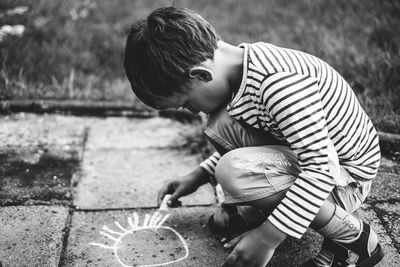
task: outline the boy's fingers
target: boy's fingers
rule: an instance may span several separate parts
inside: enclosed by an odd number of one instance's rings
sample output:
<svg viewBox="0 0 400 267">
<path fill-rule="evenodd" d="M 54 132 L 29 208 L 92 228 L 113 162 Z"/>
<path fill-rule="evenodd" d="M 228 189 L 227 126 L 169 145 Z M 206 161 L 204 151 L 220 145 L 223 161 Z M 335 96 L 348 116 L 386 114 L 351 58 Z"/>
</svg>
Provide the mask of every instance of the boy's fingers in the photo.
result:
<svg viewBox="0 0 400 267">
<path fill-rule="evenodd" d="M 170 199 L 167 203 L 170 207 L 174 207 L 181 206 L 181 202 L 178 200 L 181 195 L 178 189 L 177 191 L 175 191 L 172 195 Z"/>
<path fill-rule="evenodd" d="M 242 239 L 243 235 L 243 234 L 240 235 L 234 238 L 228 242 L 224 244 L 224 247 L 229 249 L 235 247 L 239 242 Z"/>
<path fill-rule="evenodd" d="M 169 202 L 171 201 L 167 202 L 168 206 L 173 207 L 180 207 L 182 206 L 182 202 L 178 200 L 174 201 L 176 202 Z"/>
<path fill-rule="evenodd" d="M 168 206 L 173 207 L 181 206 L 181 202 L 178 200 L 181 196 L 185 195 L 182 188 L 177 184 L 173 181 L 172 182 L 168 182 L 164 184 L 162 188 L 159 190 L 157 200 L 157 205 L 160 206 L 166 194 L 172 194 L 170 200 L 167 202 Z"/>
<path fill-rule="evenodd" d="M 158 193 L 157 202 L 157 206 L 160 206 L 166 194 L 170 194 L 175 192 L 173 192 L 173 187 L 171 183 L 172 182 L 166 182 L 159 191 Z"/>
<path fill-rule="evenodd" d="M 237 262 L 237 258 L 236 254 L 232 253 L 231 253 L 226 260 L 222 266 L 223 267 L 230 267 L 235 266 L 236 260 Z"/>
</svg>

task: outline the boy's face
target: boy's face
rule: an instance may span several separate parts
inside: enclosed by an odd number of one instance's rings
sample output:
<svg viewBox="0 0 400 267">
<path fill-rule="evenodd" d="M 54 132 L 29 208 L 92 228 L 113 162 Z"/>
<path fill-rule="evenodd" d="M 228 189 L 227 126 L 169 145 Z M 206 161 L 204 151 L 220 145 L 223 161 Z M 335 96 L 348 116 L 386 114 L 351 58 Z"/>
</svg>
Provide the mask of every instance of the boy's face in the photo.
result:
<svg viewBox="0 0 400 267">
<path fill-rule="evenodd" d="M 218 79 L 218 77 L 214 76 L 210 79 L 205 79 L 200 77 L 196 77 L 192 79 L 185 92 L 177 94 L 171 97 L 163 99 L 163 107 L 168 108 L 185 108 L 196 114 L 201 111 L 207 114 L 211 113 L 216 110 L 220 108 L 222 105 L 226 105 L 230 99 L 232 93 L 229 87 L 227 82 L 222 79 Z"/>
</svg>

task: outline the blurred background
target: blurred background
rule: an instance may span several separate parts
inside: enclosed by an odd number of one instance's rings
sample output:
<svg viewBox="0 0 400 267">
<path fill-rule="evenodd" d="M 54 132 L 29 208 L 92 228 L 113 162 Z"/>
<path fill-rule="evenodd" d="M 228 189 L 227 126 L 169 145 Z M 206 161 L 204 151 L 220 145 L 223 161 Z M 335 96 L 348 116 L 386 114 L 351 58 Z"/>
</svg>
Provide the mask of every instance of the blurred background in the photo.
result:
<svg viewBox="0 0 400 267">
<path fill-rule="evenodd" d="M 132 23 L 145 16 L 155 8 L 172 5 L 173 1 L 149 0 L 24 0 L 0 0 L 0 100 L 44 99 L 103 101 L 126 101 L 135 105 L 139 103 L 131 91 L 123 69 L 123 56 L 126 36 Z M 277 45 L 301 50 L 317 56 L 326 61 L 345 77 L 357 94 L 359 100 L 379 130 L 400 134 L 400 56 L 399 52 L 400 36 L 400 1 L 392 0 L 338 0 L 334 1 L 312 0 L 299 0 L 295 1 L 283 0 L 182 0 L 175 1 L 175 5 L 191 8 L 205 17 L 216 29 L 224 41 L 234 44 L 261 41 L 270 42 Z"/>
</svg>

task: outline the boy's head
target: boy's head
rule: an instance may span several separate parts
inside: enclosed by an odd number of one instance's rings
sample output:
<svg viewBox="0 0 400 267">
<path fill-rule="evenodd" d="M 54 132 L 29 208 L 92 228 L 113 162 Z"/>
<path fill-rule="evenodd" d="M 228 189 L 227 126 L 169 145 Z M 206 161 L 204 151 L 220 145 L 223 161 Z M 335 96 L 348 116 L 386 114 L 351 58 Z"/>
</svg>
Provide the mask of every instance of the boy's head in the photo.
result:
<svg viewBox="0 0 400 267">
<path fill-rule="evenodd" d="M 148 105 L 158 109 L 168 107 L 164 104 L 166 100 L 177 95 L 184 93 L 195 73 L 191 73 L 191 69 L 195 66 L 209 59 L 213 59 L 219 38 L 210 24 L 198 14 L 188 9 L 172 7 L 164 7 L 153 11 L 146 19 L 138 21 L 131 29 L 126 44 L 124 64 L 126 74 L 131 84 L 132 89 L 139 99 Z M 203 75 L 200 70 L 200 75 Z"/>
</svg>

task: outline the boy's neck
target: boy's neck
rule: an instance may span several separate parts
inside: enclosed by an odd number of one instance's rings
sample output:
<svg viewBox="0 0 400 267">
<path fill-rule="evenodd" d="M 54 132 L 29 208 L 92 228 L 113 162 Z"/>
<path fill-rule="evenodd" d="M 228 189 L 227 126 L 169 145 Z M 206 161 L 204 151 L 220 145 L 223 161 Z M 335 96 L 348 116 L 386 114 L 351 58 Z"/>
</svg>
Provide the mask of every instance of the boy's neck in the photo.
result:
<svg viewBox="0 0 400 267">
<path fill-rule="evenodd" d="M 217 49 L 215 52 L 214 60 L 223 70 L 228 83 L 233 95 L 237 93 L 241 84 L 243 73 L 243 69 L 244 49 L 227 43 L 219 40 Z"/>
</svg>

